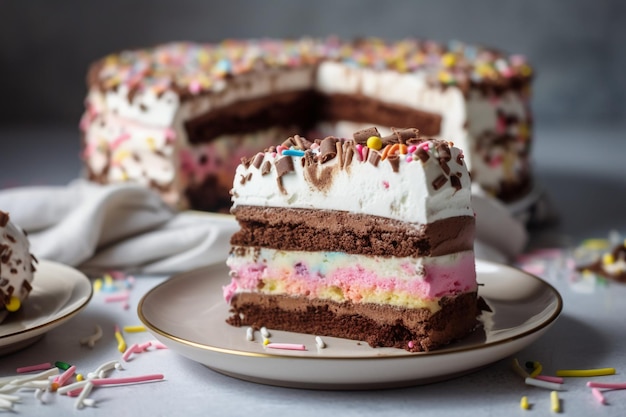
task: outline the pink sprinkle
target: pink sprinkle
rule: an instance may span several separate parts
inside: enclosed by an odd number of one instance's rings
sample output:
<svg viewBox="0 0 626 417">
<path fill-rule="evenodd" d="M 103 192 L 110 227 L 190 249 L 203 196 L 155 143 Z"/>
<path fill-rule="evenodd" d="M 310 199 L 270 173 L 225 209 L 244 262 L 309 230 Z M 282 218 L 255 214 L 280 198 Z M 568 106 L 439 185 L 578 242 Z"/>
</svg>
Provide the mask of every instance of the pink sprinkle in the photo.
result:
<svg viewBox="0 0 626 417">
<path fill-rule="evenodd" d="M 534 379 L 550 382 L 562 384 L 564 383 L 564 378 L 555 376 L 539 375 L 537 375 L 533 377 L 536 378 Z"/>
<path fill-rule="evenodd" d="M 175 140 L 176 138 L 176 132 L 171 128 L 166 128 L 165 131 L 165 137 L 168 142 L 171 142 Z"/>
<path fill-rule="evenodd" d="M 361 144 L 357 144 L 355 148 L 357 152 L 359 159 L 359 161 L 363 162 L 363 156 L 362 152 L 363 146 Z"/>
<path fill-rule="evenodd" d="M 302 344 L 280 343 L 270 343 L 265 346 L 268 348 L 276 349 L 291 350 L 298 350 L 302 351 L 306 350 L 306 346 Z"/>
<path fill-rule="evenodd" d="M 70 377 L 74 374 L 76 370 L 76 366 L 72 365 L 71 367 L 67 369 L 64 373 L 56 377 L 54 380 L 58 385 L 60 387 L 64 385 Z"/>
<path fill-rule="evenodd" d="M 139 353 L 140 352 L 146 351 L 151 345 L 152 347 L 152 342 L 149 341 L 142 344 L 138 345 L 135 351 Z"/>
<path fill-rule="evenodd" d="M 39 364 L 27 366 L 17 368 L 16 371 L 18 373 L 24 373 L 49 369 L 54 367 L 49 363 L 43 363 Z"/>
<path fill-rule="evenodd" d="M 589 381 L 588 383 L 587 381 L 587 386 L 591 388 L 598 388 L 617 389 L 626 389 L 626 383 L 605 383 Z"/>
<path fill-rule="evenodd" d="M 105 302 L 112 302 L 123 301 L 127 301 L 129 297 L 129 293 L 127 292 L 123 292 L 125 293 L 108 296 L 105 298 Z"/>
<path fill-rule="evenodd" d="M 606 402 L 605 398 L 602 393 L 598 388 L 592 388 L 591 391 L 593 396 L 597 399 L 600 404 L 606 404 Z"/>
<path fill-rule="evenodd" d="M 117 385 L 121 384 L 136 383 L 160 380 L 164 379 L 164 374 L 151 374 L 142 376 L 119 378 L 111 378 L 93 379 L 89 381 L 95 386 Z"/>
<path fill-rule="evenodd" d="M 411 350 L 414 346 L 414 342 L 413 341 L 409 341 L 408 344 L 408 346 Z"/>
<path fill-rule="evenodd" d="M 197 94 L 201 91 L 201 87 L 200 83 L 196 80 L 194 80 L 190 82 L 189 87 L 189 91 L 193 94 Z"/>
<path fill-rule="evenodd" d="M 381 182 L 383 183 L 383 187 L 386 189 L 390 188 L 389 187 L 389 183 L 390 182 L 386 181 Z"/>
<path fill-rule="evenodd" d="M 129 361 L 129 359 L 132 354 L 137 352 L 138 344 L 135 343 L 128 347 L 126 351 L 123 353 L 122 358 L 125 361 Z"/>
<path fill-rule="evenodd" d="M 416 145 L 412 145 L 407 148 L 407 152 L 410 154 L 416 151 L 417 150 L 417 146 Z"/>
<path fill-rule="evenodd" d="M 280 155 L 282 155 L 282 152 L 288 148 L 282 145 L 278 145 L 276 148 L 277 153 Z"/>
<path fill-rule="evenodd" d="M 168 349 L 168 347 L 162 343 L 156 340 L 152 340 L 154 341 L 151 341 L 152 346 L 156 348 L 157 349 Z"/>
<path fill-rule="evenodd" d="M 124 133 L 122 134 L 111 142 L 110 147 L 111 149 L 115 149 L 120 146 L 123 142 L 131 138 L 131 135 L 127 133 Z"/>
</svg>

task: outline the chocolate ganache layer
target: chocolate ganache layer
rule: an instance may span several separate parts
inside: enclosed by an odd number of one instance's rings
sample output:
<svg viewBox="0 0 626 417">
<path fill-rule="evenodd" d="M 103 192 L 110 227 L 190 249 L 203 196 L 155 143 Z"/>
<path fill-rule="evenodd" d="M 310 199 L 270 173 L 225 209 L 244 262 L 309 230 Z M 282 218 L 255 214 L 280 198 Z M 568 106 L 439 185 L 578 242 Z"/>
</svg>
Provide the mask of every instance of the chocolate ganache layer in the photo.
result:
<svg viewBox="0 0 626 417">
<path fill-rule="evenodd" d="M 312 210 L 292 208 L 281 208 L 238 206 L 232 211 L 242 228 L 231 237 L 231 244 L 235 246 L 254 247 L 266 247 L 280 250 L 335 251 L 353 254 L 374 255 L 393 255 L 399 257 L 424 256 L 439 256 L 472 249 L 475 224 L 474 218 L 469 216 L 452 217 L 421 225 L 410 225 L 401 221 L 375 216 L 328 210 Z"/>
<path fill-rule="evenodd" d="M 433 314 L 427 309 L 410 309 L 374 304 L 356 304 L 349 302 L 340 303 L 326 300 L 311 300 L 304 297 L 277 296 L 254 293 L 241 293 L 234 296 L 231 302 L 231 316 L 227 321 L 230 325 L 241 326 L 246 325 L 258 328 L 263 326 L 273 329 L 325 336 L 332 336 L 366 341 L 371 347 L 393 347 L 407 349 L 407 340 L 414 341 L 411 351 L 428 351 L 464 337 L 476 328 L 478 322 L 476 318 L 480 311 L 480 302 L 475 293 L 468 293 L 452 297 L 443 297 L 439 303 L 442 308 Z"/>
</svg>

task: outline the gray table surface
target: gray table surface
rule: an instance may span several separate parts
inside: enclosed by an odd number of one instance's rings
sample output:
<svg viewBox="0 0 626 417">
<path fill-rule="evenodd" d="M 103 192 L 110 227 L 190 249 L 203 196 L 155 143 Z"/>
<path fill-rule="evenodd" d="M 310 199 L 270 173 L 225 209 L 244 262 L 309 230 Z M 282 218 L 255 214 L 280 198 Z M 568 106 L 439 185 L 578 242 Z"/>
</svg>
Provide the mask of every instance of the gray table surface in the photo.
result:
<svg viewBox="0 0 626 417">
<path fill-rule="evenodd" d="M 333 414 L 350 415 L 427 415 L 440 416 L 463 415 L 497 416 L 508 415 L 551 415 L 549 390 L 527 386 L 510 370 L 510 357 L 465 376 L 438 383 L 407 388 L 366 391 L 318 391 L 273 387 L 243 381 L 219 374 L 170 350 L 158 350 L 135 358 L 127 367 L 134 374 L 164 373 L 165 381 L 122 388 L 97 389 L 91 395 L 97 402 L 96 407 L 74 410 L 74 400 L 56 395 L 47 396 L 49 403 L 41 404 L 31 392 L 21 392 L 22 401 L 14 406 L 14 413 L 31 416 L 96 415 L 281 415 L 315 416 Z M 532 246 L 571 246 L 588 237 L 606 237 L 611 229 L 626 233 L 626 170 L 624 163 L 626 127 L 622 126 L 597 128 L 568 126 L 538 129 L 536 146 L 533 151 L 538 182 L 548 195 L 560 217 L 559 224 L 532 230 Z M 550 269 L 541 277 L 557 288 L 564 300 L 564 310 L 554 326 L 536 342 L 514 355 L 522 361 L 535 360 L 542 362 L 546 375 L 563 368 L 616 367 L 617 375 L 595 379 L 626 382 L 626 330 L 622 322 L 626 314 L 626 286 L 618 283 L 575 285 L 558 270 Z M 139 276 L 131 293 L 129 310 L 104 301 L 102 293 L 96 293 L 85 310 L 67 322 L 55 328 L 30 347 L 0 358 L 0 377 L 14 375 L 18 366 L 59 360 L 75 364 L 84 373 L 106 361 L 120 358 L 112 327 L 139 324 L 136 307 L 143 294 L 169 277 Z M 0 138 L 4 148 L 0 156 L 0 187 L 34 184 L 67 184 L 80 172 L 78 136 L 72 128 L 0 128 Z M 612 391 L 606 393 L 607 405 L 598 404 L 585 385 L 587 378 L 569 378 L 561 395 L 562 415 L 581 416 L 614 416 L 626 414 L 626 392 Z M 102 340 L 92 349 L 79 345 L 79 338 L 92 333 L 97 323 L 105 330 Z M 127 344 L 155 339 L 148 333 L 127 334 Z M 528 411 L 520 409 L 519 402 L 525 394 L 533 407 Z"/>
</svg>

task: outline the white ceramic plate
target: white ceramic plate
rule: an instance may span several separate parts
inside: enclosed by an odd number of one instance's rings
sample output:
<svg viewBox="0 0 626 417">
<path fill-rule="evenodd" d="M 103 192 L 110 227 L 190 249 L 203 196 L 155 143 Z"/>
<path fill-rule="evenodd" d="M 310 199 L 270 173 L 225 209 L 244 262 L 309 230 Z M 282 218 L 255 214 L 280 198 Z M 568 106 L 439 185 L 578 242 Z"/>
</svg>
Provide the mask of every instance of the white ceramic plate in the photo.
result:
<svg viewBox="0 0 626 417">
<path fill-rule="evenodd" d="M 450 378 L 473 371 L 513 354 L 533 342 L 548 329 L 562 311 L 562 299 L 554 288 L 542 280 L 517 269 L 484 261 L 477 261 L 478 280 L 482 284 L 478 292 L 494 311 L 482 315 L 483 327 L 467 338 L 443 349 L 425 353 L 412 353 L 393 348 L 371 348 L 366 343 L 344 339 L 323 337 L 327 347 L 321 350 L 316 347 L 314 336 L 270 330 L 272 342 L 298 343 L 306 345 L 307 351 L 275 350 L 264 348 L 261 335 L 257 333 L 254 341 L 246 340 L 246 328 L 236 328 L 225 323 L 229 310 L 222 298 L 222 286 L 229 281 L 225 266 L 214 266 L 177 275 L 154 288 L 143 297 L 138 307 L 139 317 L 154 336 L 173 350 L 218 372 L 245 380 L 279 386 L 322 389 L 368 389 L 422 384 Z"/>
<path fill-rule="evenodd" d="M 87 305 L 92 296 L 92 286 L 88 278 L 80 272 L 68 266 L 54 262 L 41 260 L 38 265 L 32 285 L 32 291 L 20 310 L 8 316 L 0 325 L 0 355 L 10 353 L 32 344 L 47 332 L 73 317 Z"/>
</svg>

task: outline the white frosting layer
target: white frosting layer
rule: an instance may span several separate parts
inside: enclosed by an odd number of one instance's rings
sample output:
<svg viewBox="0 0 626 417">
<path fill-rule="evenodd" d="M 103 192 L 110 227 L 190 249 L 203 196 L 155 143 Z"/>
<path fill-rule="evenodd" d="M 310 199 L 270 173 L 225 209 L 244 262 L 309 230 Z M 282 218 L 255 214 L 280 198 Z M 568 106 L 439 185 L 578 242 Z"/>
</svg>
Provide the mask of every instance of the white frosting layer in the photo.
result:
<svg viewBox="0 0 626 417">
<path fill-rule="evenodd" d="M 398 172 L 394 172 L 392 165 L 388 160 L 383 160 L 376 166 L 367 161 L 361 162 L 356 154 L 350 164 L 342 169 L 338 156 L 323 164 L 316 164 L 315 177 L 329 176 L 330 181 L 322 186 L 316 185 L 316 180 L 304 172 L 300 157 L 285 156 L 264 153 L 264 161 L 269 161 L 272 167 L 268 174 L 261 175 L 262 164 L 257 168 L 252 164 L 248 167 L 241 165 L 237 168 L 233 189 L 233 208 L 240 206 L 288 207 L 293 208 L 338 210 L 390 218 L 416 224 L 424 224 L 451 217 L 474 215 L 471 205 L 470 179 L 465 165 L 457 163 L 457 157 L 461 151 L 457 148 L 451 148 L 452 157 L 449 163 L 450 174 L 459 176 L 461 188 L 457 190 L 448 179 L 441 188 L 435 189 L 433 182 L 444 173 L 436 157 L 432 156 L 424 163 L 419 160 L 407 161 L 406 155 L 400 155 Z M 281 158 L 293 158 L 294 171 L 281 176 L 282 189 L 277 185 L 278 175 L 274 162 Z"/>
</svg>

